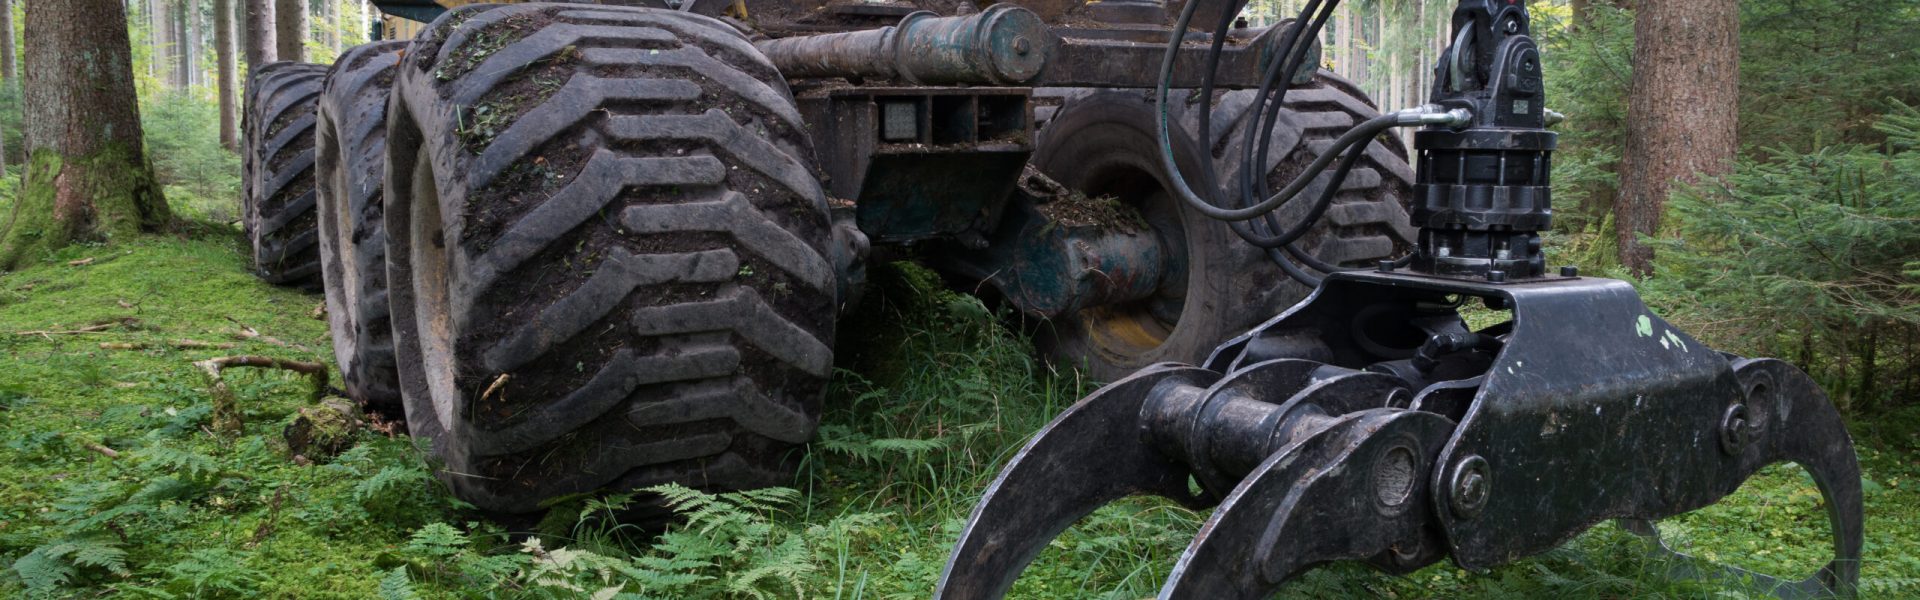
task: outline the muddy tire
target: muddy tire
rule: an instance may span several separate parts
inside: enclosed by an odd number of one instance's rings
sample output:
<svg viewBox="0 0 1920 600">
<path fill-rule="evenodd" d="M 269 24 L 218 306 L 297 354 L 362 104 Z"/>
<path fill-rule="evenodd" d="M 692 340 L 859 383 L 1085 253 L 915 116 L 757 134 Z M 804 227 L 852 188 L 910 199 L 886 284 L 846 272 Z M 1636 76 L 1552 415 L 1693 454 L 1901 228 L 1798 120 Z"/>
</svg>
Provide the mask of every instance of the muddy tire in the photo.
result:
<svg viewBox="0 0 1920 600">
<path fill-rule="evenodd" d="M 1149 364 L 1168 361 L 1198 364 L 1219 343 L 1272 316 L 1301 299 L 1311 290 L 1293 281 L 1259 249 L 1244 242 L 1222 222 L 1209 219 L 1170 194 L 1171 176 L 1161 165 L 1151 95 L 1141 91 L 1075 90 L 1065 93 L 1038 134 L 1032 164 L 1064 185 L 1092 197 L 1112 196 L 1135 208 L 1160 238 L 1161 248 L 1179 256 L 1154 297 L 1086 309 L 1040 324 L 1035 341 L 1052 360 L 1076 367 L 1097 381 L 1113 381 Z M 1302 249 L 1336 265 L 1365 265 L 1392 255 L 1413 240 L 1404 203 L 1410 198 L 1411 170 L 1398 150 L 1376 142 L 1352 173 L 1325 219 L 1302 240 Z M 1286 118 L 1277 124 L 1268 177 L 1282 187 L 1350 124 L 1373 114 L 1364 97 L 1324 72 L 1312 83 L 1289 92 Z M 1243 165 L 1227 153 L 1251 127 L 1244 116 L 1252 91 L 1224 93 L 1214 104 L 1212 143 L 1202 146 L 1191 115 L 1175 124 L 1173 146 L 1181 171 L 1195 190 L 1211 191 L 1214 203 L 1225 197 L 1219 184 L 1202 174 L 1199 152 L 1213 152 L 1220 183 L 1234 181 Z M 1284 217 L 1305 209 L 1298 200 L 1281 209 Z M 1303 197 L 1320 193 L 1316 184 Z"/>
<path fill-rule="evenodd" d="M 385 177 L 386 110 L 394 74 L 407 41 L 387 41 L 358 46 L 341 55 L 328 75 L 317 112 L 316 175 L 319 246 L 328 322 L 335 356 L 349 398 L 393 420 L 403 417 L 399 391 L 387 297 L 382 191 Z"/>
<path fill-rule="evenodd" d="M 254 274 L 271 283 L 310 289 L 319 288 L 321 275 L 317 245 L 314 134 L 318 100 L 327 66 L 307 63 L 279 62 L 260 67 L 250 77 L 245 98 L 245 127 L 243 223 L 251 245 Z"/>
<path fill-rule="evenodd" d="M 738 31 L 712 18 L 655 9 L 520 3 L 477 13 L 452 12 L 429 27 L 408 51 L 390 105 L 386 209 L 391 307 L 409 426 L 445 461 L 443 476 L 458 496 L 487 510 L 534 512 L 542 499 L 600 488 L 626 489 L 668 482 L 712 489 L 752 488 L 791 482 L 798 445 L 811 438 L 833 356 L 835 274 L 826 256 L 830 220 L 800 116 L 781 77 Z"/>
</svg>

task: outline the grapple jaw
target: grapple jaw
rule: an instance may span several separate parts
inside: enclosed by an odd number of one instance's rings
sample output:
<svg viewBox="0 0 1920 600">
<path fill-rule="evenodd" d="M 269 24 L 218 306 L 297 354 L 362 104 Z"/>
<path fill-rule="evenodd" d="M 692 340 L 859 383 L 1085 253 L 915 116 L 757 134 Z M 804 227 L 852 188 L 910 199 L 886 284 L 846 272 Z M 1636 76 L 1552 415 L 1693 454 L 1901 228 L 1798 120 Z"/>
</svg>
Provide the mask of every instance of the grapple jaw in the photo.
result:
<svg viewBox="0 0 1920 600">
<path fill-rule="evenodd" d="M 1741 579 L 1783 597 L 1850 596 L 1858 577 L 1862 515 L 1859 469 L 1837 411 L 1804 373 L 1775 359 L 1728 359 L 1652 316 L 1623 281 L 1573 277 L 1498 284 L 1392 273 L 1346 273 L 1332 276 L 1307 301 L 1225 345 L 1201 368 L 1161 363 L 1103 388 L 1060 415 L 1011 460 L 975 509 L 941 578 L 936 598 L 1001 598 L 1044 546 L 1077 519 L 1120 497 L 1146 494 L 1217 507 L 1175 566 L 1160 598 L 1265 598 L 1314 564 L 1357 559 L 1389 572 L 1408 572 L 1450 556 L 1462 568 L 1485 569 L 1553 549 L 1601 521 L 1619 519 L 1633 531 L 1655 536 L 1651 522 L 1715 503 L 1767 464 L 1798 463 L 1819 483 L 1833 525 L 1835 558 L 1824 569 L 1800 581 L 1761 576 L 1678 557 L 1673 576 Z M 1511 321 L 1471 332 L 1454 308 L 1474 298 L 1511 312 Z"/>
</svg>

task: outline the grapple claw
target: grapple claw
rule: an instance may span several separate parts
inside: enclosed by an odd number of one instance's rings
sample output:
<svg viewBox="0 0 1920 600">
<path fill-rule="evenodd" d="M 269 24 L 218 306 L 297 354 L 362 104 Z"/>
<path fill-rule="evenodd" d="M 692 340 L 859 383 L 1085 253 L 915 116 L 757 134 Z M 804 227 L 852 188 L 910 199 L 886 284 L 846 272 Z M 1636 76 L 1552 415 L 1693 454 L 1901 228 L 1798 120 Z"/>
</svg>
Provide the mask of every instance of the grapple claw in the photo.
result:
<svg viewBox="0 0 1920 600">
<path fill-rule="evenodd" d="M 1574 277 L 1498 284 L 1390 273 L 1331 274 L 1310 300 L 1224 346 L 1209 363 L 1234 366 L 1228 374 L 1163 364 L 1103 389 L 1059 418 L 1014 459 L 975 512 L 941 582 L 942 598 L 999 598 L 1046 541 L 1101 504 L 1128 494 L 1152 493 L 1191 502 L 1222 501 L 1173 571 L 1161 598 L 1260 598 L 1314 564 L 1358 558 L 1384 570 L 1406 572 L 1447 556 L 1466 569 L 1490 568 L 1549 550 L 1610 518 L 1653 536 L 1651 521 L 1699 509 L 1726 497 L 1767 464 L 1797 462 L 1813 476 L 1825 497 L 1834 534 L 1834 559 L 1813 576 L 1793 581 L 1680 559 L 1670 575 L 1749 581 L 1783 597 L 1851 596 L 1858 579 L 1862 529 L 1860 474 L 1842 419 L 1810 378 L 1779 360 L 1730 358 L 1705 347 L 1649 312 L 1627 283 Z M 1456 302 L 1448 297 L 1476 297 L 1512 312 L 1512 321 L 1463 336 L 1464 324 L 1433 311 Z M 1477 336 L 1474 344 L 1388 345 L 1393 340 L 1418 340 Z M 1206 493 L 1196 497 L 1186 491 L 1190 475 Z M 1331 364 L 1302 360 L 1301 355 L 1332 357 Z"/>
<path fill-rule="evenodd" d="M 1216 372 L 1176 365 L 1156 365 L 1100 389 L 1062 413 L 1036 435 L 1004 468 L 977 504 L 940 579 L 935 597 L 950 600 L 1002 598 L 1020 573 L 1047 543 L 1074 522 L 1115 499 L 1149 493 L 1190 504 L 1198 501 L 1189 491 L 1189 469 L 1160 453 L 1143 436 L 1138 422 L 1143 404 L 1158 385 L 1201 391 L 1220 377 Z"/>
<path fill-rule="evenodd" d="M 1838 413 L 1822 390 L 1798 368 L 1772 358 L 1735 361 L 1734 370 L 1745 392 L 1744 401 L 1729 408 L 1720 444 L 1736 456 L 1736 464 L 1715 481 L 1718 495 L 1730 494 L 1760 469 L 1777 463 L 1797 463 L 1813 478 L 1822 495 L 1832 533 L 1834 558 L 1812 575 L 1797 580 L 1709 562 L 1673 550 L 1662 542 L 1652 520 L 1621 519 L 1623 528 L 1649 539 L 1660 553 L 1671 559 L 1667 575 L 1676 578 L 1731 581 L 1748 584 L 1782 598 L 1849 597 L 1856 592 L 1863 541 L 1863 501 L 1860 472 L 1851 440 Z"/>
<path fill-rule="evenodd" d="M 1389 409 L 1374 409 L 1337 418 L 1335 423 L 1292 444 L 1268 458 L 1221 503 L 1180 558 L 1159 597 L 1163 599 L 1254 599 L 1270 597 L 1284 582 L 1314 564 L 1341 559 L 1374 559 L 1375 564 L 1396 572 L 1406 572 L 1439 560 L 1441 544 L 1426 505 L 1428 473 L 1454 424 L 1435 414 Z"/>
</svg>

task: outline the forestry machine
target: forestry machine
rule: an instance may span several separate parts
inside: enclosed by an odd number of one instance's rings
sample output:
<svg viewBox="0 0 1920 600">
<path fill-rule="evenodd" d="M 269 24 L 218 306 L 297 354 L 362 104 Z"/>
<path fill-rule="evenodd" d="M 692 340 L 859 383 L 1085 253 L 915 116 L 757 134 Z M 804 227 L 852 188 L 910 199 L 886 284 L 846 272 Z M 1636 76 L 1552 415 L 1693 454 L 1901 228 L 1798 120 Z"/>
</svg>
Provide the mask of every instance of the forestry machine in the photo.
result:
<svg viewBox="0 0 1920 600">
<path fill-rule="evenodd" d="M 1239 182 L 1238 203 L 1220 207 L 1182 189 L 1182 200 L 1210 217 L 1240 223 L 1233 229 L 1254 246 L 1281 248 L 1293 240 L 1262 216 L 1349 146 L 1394 126 L 1417 127 L 1413 219 L 1420 232 L 1411 254 L 1362 270 L 1337 270 L 1318 280 L 1311 297 L 1218 347 L 1202 362 L 1154 364 L 1103 387 L 1059 415 L 1010 461 L 976 506 L 943 574 L 936 597 L 945 600 L 1000 598 L 1052 537 L 1104 504 L 1130 495 L 1155 495 L 1214 510 L 1173 568 L 1159 598 L 1265 599 L 1306 570 L 1329 561 L 1356 560 L 1400 574 L 1449 558 L 1465 569 L 1485 569 L 1547 551 L 1605 519 L 1658 541 L 1654 521 L 1713 504 L 1770 463 L 1798 463 L 1818 483 L 1831 522 L 1833 559 L 1806 579 L 1782 579 L 1673 555 L 1676 575 L 1753 583 L 1780 597 L 1852 595 L 1863 545 L 1861 479 L 1851 442 L 1835 409 L 1807 374 L 1781 361 L 1717 353 L 1650 312 L 1627 282 L 1582 276 L 1571 266 L 1548 272 L 1538 233 L 1549 226 L 1549 167 L 1558 115 L 1544 109 L 1541 60 L 1523 3 L 1507 0 L 1460 0 L 1451 18 L 1452 44 L 1437 62 L 1430 104 L 1361 122 L 1279 194 L 1252 180 Z M 1338 0 L 1313 0 L 1290 26 L 1281 44 L 1314 38 Z M 1287 90 L 1284 73 L 1309 55 L 1296 45 L 1265 76 L 1256 104 Z M 1171 48 L 1160 68 L 1156 99 L 1165 136 L 1170 84 L 1185 66 Z M 1501 313 L 1500 323 L 1475 329 L 1460 314 L 1469 302 Z M 1183 9 L 1175 29 L 1182 30 L 1210 0 L 1199 0 Z M 1287 233 L 1305 229 L 1326 205 L 1322 198 Z M 1202 95 L 1212 81 L 1212 59 L 1201 63 Z M 1355 152 L 1349 150 L 1332 176 L 1337 180 Z"/>
<path fill-rule="evenodd" d="M 1053 535 L 1104 503 L 1136 493 L 1219 507 L 1174 570 L 1165 598 L 1261 598 L 1312 564 L 1354 558 L 1400 573 L 1449 557 L 1466 568 L 1485 568 L 1549 549 L 1606 518 L 1652 536 L 1651 521 L 1709 505 L 1771 462 L 1802 464 L 1826 494 L 1836 558 L 1806 581 L 1761 580 L 1782 594 L 1848 593 L 1857 577 L 1862 513 L 1859 471 L 1842 420 L 1806 375 L 1779 360 L 1735 358 L 1709 349 L 1649 312 L 1628 284 L 1545 267 L 1538 233 L 1549 226 L 1548 174 L 1555 139 L 1527 11 L 1518 0 L 1460 0 L 1429 105 L 1381 115 L 1352 84 L 1321 68 L 1318 36 L 1338 0 L 1312 0 L 1294 21 L 1253 28 L 1237 17 L 1245 0 L 629 0 L 488 4 L 448 0 L 373 0 L 389 16 L 427 23 L 381 28 L 391 38 L 345 51 L 333 65 L 274 63 L 253 70 L 247 90 L 244 216 L 257 274 L 273 282 L 321 288 L 346 392 L 370 408 L 399 416 L 441 463 L 440 476 L 458 497 L 492 513 L 538 513 L 558 497 L 671 482 L 717 490 L 788 483 L 817 423 L 838 321 L 857 318 L 868 261 L 914 259 L 1024 317 L 1045 354 L 1110 384 L 1068 410 L 1030 442 L 984 494 L 939 585 L 941 598 L 998 598 Z M 1506 319 L 1472 328 L 1459 312 L 1471 301 Z M 1390 128 L 1413 127 L 1413 162 Z M 1703 576 L 1746 576 L 1698 565 Z"/>
</svg>

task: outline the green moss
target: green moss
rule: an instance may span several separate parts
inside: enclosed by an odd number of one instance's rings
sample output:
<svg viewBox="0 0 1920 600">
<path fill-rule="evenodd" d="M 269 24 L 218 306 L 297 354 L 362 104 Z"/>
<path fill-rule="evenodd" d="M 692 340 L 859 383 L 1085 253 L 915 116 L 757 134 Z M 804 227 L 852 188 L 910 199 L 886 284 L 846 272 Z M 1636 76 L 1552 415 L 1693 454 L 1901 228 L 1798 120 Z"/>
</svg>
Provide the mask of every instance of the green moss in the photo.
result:
<svg viewBox="0 0 1920 600">
<path fill-rule="evenodd" d="M 12 223 L 0 236 L 0 270 L 16 269 L 76 241 L 96 241 L 130 237 L 144 231 L 156 231 L 172 219 L 163 195 L 153 178 L 151 166 L 124 146 L 115 144 L 91 156 L 70 158 L 44 148 L 32 153 L 21 195 L 8 220 Z M 62 194 L 84 199 L 61 204 Z"/>
</svg>

